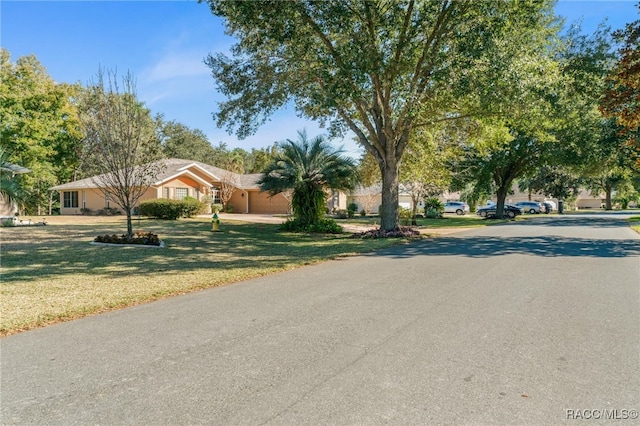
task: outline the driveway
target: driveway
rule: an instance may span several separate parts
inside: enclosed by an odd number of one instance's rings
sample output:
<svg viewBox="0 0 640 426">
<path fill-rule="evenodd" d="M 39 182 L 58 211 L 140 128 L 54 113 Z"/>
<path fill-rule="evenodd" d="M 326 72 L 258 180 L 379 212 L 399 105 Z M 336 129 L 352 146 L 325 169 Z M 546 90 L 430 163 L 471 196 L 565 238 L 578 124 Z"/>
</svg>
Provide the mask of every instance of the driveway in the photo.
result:
<svg viewBox="0 0 640 426">
<path fill-rule="evenodd" d="M 632 421 L 640 406 L 640 237 L 618 218 L 544 217 L 456 234 L 312 266 L 10 336 L 1 340 L 1 424 L 208 424 L 219 425 L 286 424 L 556 424 L 587 417 L 596 425 L 609 418 Z"/>
</svg>

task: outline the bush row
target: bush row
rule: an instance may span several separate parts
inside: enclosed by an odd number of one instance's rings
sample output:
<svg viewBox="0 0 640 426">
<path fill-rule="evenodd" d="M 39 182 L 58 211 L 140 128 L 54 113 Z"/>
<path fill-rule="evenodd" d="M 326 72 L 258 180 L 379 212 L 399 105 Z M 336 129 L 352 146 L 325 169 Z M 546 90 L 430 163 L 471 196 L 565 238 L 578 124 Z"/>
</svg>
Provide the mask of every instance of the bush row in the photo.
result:
<svg viewBox="0 0 640 426">
<path fill-rule="evenodd" d="M 192 217 L 204 211 L 206 205 L 194 198 L 190 197 L 186 197 L 180 200 L 164 199 L 147 200 L 140 203 L 139 212 L 141 215 L 154 217 L 160 219 L 175 220 L 182 217 Z"/>
</svg>

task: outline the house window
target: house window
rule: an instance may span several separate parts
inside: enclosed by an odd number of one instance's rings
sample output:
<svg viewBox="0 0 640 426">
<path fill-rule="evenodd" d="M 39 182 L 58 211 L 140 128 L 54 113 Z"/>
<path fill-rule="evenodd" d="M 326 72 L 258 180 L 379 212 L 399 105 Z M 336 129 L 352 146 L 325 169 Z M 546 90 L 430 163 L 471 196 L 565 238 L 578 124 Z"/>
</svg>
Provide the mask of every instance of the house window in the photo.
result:
<svg viewBox="0 0 640 426">
<path fill-rule="evenodd" d="M 63 198 L 64 208 L 77 208 L 78 206 L 78 191 L 66 191 L 64 192 L 63 193 Z"/>
<path fill-rule="evenodd" d="M 213 204 L 222 204 L 222 201 L 220 197 L 220 187 L 216 186 L 212 186 L 210 189 L 212 200 L 213 198 Z"/>
<path fill-rule="evenodd" d="M 168 187 L 164 187 L 163 190 L 163 198 L 164 198 L 168 199 L 169 197 L 169 189 Z"/>
<path fill-rule="evenodd" d="M 110 208 L 110 193 L 107 192 L 105 195 L 105 208 Z"/>
<path fill-rule="evenodd" d="M 188 188 L 175 188 L 175 198 L 178 200 L 180 200 L 188 196 Z"/>
</svg>

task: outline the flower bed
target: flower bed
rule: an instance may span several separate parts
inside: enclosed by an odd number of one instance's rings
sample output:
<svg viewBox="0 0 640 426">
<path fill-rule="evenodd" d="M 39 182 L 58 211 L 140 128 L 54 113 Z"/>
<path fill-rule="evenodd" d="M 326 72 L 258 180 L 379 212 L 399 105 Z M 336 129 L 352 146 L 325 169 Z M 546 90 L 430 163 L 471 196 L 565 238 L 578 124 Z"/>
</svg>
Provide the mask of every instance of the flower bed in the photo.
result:
<svg viewBox="0 0 640 426">
<path fill-rule="evenodd" d="M 125 234 L 119 235 L 114 234 L 112 235 L 107 235 L 97 236 L 94 240 L 94 242 L 112 244 L 124 244 L 143 245 L 147 245 L 160 246 L 161 242 L 158 235 L 154 234 L 150 232 L 145 233 L 141 231 L 137 231 L 137 232 L 133 234 L 131 240 L 127 240 L 127 236 Z"/>
</svg>

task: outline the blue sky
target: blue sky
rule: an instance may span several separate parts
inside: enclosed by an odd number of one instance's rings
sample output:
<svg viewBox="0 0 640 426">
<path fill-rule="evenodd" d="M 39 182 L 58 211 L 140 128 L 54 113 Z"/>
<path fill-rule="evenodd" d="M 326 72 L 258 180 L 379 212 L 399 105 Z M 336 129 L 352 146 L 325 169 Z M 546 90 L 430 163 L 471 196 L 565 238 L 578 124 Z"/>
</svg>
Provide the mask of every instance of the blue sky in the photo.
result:
<svg viewBox="0 0 640 426">
<path fill-rule="evenodd" d="M 239 147 L 247 149 L 271 146 L 274 142 L 298 137 L 296 131 L 306 128 L 311 137 L 323 132 L 316 124 L 297 117 L 292 109 L 277 112 L 255 135 L 241 141 L 216 126 L 211 114 L 223 97 L 216 92 L 215 83 L 203 60 L 209 53 L 228 51 L 234 40 L 225 35 L 222 22 L 211 14 L 206 4 L 199 4 L 194 0 L 155 1 L 28 1 L 3 0 L 0 4 L 0 45 L 11 53 L 13 62 L 21 56 L 35 54 L 55 81 L 86 84 L 94 79 L 99 68 L 116 69 L 120 75 L 130 70 L 136 78 L 138 96 L 155 113 L 163 113 L 166 120 L 175 120 L 195 129 L 203 131 L 214 145 L 224 141 L 230 148 Z M 555 11 L 566 18 L 568 23 L 581 20 L 584 33 L 592 33 L 600 22 L 606 19 L 612 28 L 622 28 L 627 23 L 639 19 L 636 5 L 638 0 L 620 1 L 559 1 Z M 349 139 L 332 141 L 338 146 L 342 144 L 351 155 L 358 155 L 358 146 Z"/>
</svg>

